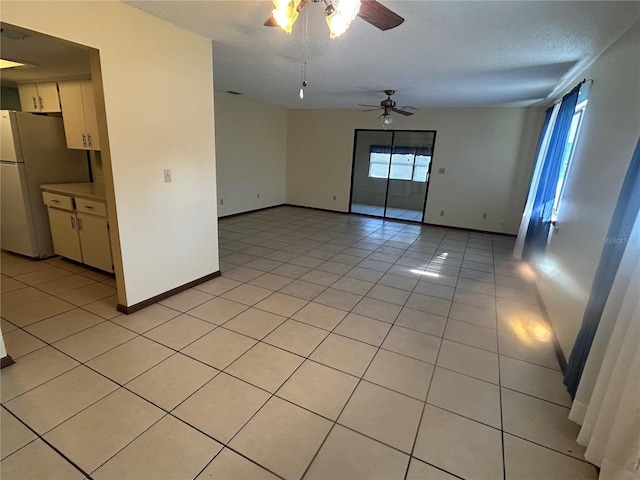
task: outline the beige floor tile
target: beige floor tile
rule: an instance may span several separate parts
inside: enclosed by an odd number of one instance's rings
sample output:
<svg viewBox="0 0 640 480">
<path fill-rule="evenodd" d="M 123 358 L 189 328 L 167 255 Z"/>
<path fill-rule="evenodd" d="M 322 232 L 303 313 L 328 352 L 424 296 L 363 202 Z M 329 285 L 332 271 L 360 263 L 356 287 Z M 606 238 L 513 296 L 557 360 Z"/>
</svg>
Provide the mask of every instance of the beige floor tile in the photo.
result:
<svg viewBox="0 0 640 480">
<path fill-rule="evenodd" d="M 11 292 L 18 289 L 26 287 L 27 285 L 12 278 L 6 278 L 0 279 L 0 291 L 2 294 Z"/>
<path fill-rule="evenodd" d="M 6 349 L 6 351 L 14 360 L 21 356 L 25 355 L 45 346 L 46 344 L 32 335 L 22 330 L 17 329 L 7 333 L 3 333 L 3 338 Z"/>
<path fill-rule="evenodd" d="M 529 480 L 533 478 L 549 480 L 564 480 L 568 479 L 595 480 L 599 477 L 595 467 L 590 464 L 553 451 L 505 433 L 504 438 L 504 449 L 506 480 Z"/>
<path fill-rule="evenodd" d="M 314 302 L 322 304 L 343 310 L 349 311 L 355 307 L 362 297 L 359 295 L 330 288 L 328 288 L 314 299 Z"/>
<path fill-rule="evenodd" d="M 216 296 L 220 295 L 240 285 L 241 282 L 224 277 L 218 277 L 193 287 L 194 289 Z"/>
<path fill-rule="evenodd" d="M 253 307 L 249 308 L 224 324 L 225 328 L 229 329 L 256 339 L 260 340 L 271 332 L 286 320 L 286 317 L 279 316 Z"/>
<path fill-rule="evenodd" d="M 330 334 L 318 347 L 311 355 L 310 359 L 328 366 L 361 378 L 376 352 L 377 348 L 367 344 L 337 335 Z"/>
<path fill-rule="evenodd" d="M 443 338 L 459 343 L 497 353 L 497 337 L 496 330 L 452 319 L 448 320 Z"/>
<path fill-rule="evenodd" d="M 561 372 L 507 357 L 500 356 L 500 378 L 502 386 L 523 393 L 565 406 L 570 407 L 572 403 L 571 398 L 563 384 L 563 376 Z"/>
<path fill-rule="evenodd" d="M 315 327 L 293 320 L 289 319 L 264 338 L 264 342 L 304 357 L 308 356 L 324 339 L 329 333 L 325 330 Z"/>
<path fill-rule="evenodd" d="M 62 299 L 77 306 L 82 306 L 113 295 L 117 293 L 115 288 L 99 283 L 94 283 L 78 288 L 58 293 L 57 295 Z"/>
<path fill-rule="evenodd" d="M 141 480 L 145 479 L 152 480 L 162 478 L 194 478 L 222 448 L 222 445 L 176 419 L 167 415 L 137 438 L 91 475 L 97 480 L 126 480 Z"/>
<path fill-rule="evenodd" d="M 300 367 L 277 392 L 278 396 L 307 409 L 333 420 L 337 418 L 358 383 L 357 378 L 331 368 L 307 360 Z"/>
<path fill-rule="evenodd" d="M 351 269 L 354 265 L 336 262 L 329 260 L 318 266 L 315 270 L 317 270 L 325 272 L 339 275 L 343 275 Z"/>
<path fill-rule="evenodd" d="M 40 440 L 36 440 L 14 454 L 2 461 L 0 465 L 3 480 L 23 480 L 27 479 L 50 480 L 58 480 L 62 479 L 69 480 L 82 480 L 85 476 L 51 448 Z"/>
<path fill-rule="evenodd" d="M 127 341 L 136 336 L 136 334 L 126 329 L 107 321 L 65 338 L 55 343 L 54 346 L 60 350 L 81 362 L 85 362 Z"/>
<path fill-rule="evenodd" d="M 355 267 L 344 275 L 345 276 L 358 279 L 363 281 L 376 283 L 384 274 L 384 273 L 360 267 Z"/>
<path fill-rule="evenodd" d="M 183 349 L 182 353 L 194 358 L 220 370 L 224 369 L 254 345 L 256 341 L 250 338 L 222 328 L 218 328 Z"/>
<path fill-rule="evenodd" d="M 268 272 L 284 264 L 279 261 L 269 259 L 261 258 L 256 258 L 244 264 L 246 267 L 251 268 L 265 272 Z"/>
<path fill-rule="evenodd" d="M 27 331 L 48 343 L 53 343 L 59 340 L 103 322 L 105 319 L 79 308 L 74 309 L 60 314 L 25 327 Z"/>
<path fill-rule="evenodd" d="M 569 420 L 569 408 L 556 405 L 549 402 L 502 388 L 502 404 L 504 431 L 584 461 L 585 448 L 576 442 L 580 429 L 579 425 Z"/>
<path fill-rule="evenodd" d="M 32 286 L 49 281 L 55 280 L 67 276 L 72 275 L 73 272 L 52 266 L 50 267 L 28 273 L 15 276 L 15 280 Z"/>
<path fill-rule="evenodd" d="M 17 327 L 3 318 L 1 320 L 0 318 L 1 324 L 1 330 L 3 334 L 4 334 L 8 333 L 17 329 L 19 327 Z"/>
<path fill-rule="evenodd" d="M 404 327 L 439 337 L 442 337 L 447 321 L 447 317 L 442 316 L 420 311 L 405 307 L 401 311 L 396 320 L 395 325 Z"/>
<path fill-rule="evenodd" d="M 279 478 L 261 467 L 225 447 L 215 458 L 202 472 L 195 480 L 227 479 L 228 480 L 276 480 Z"/>
<path fill-rule="evenodd" d="M 364 297 L 357 305 L 352 311 L 352 312 L 360 315 L 389 323 L 393 323 L 402 309 L 403 308 L 399 305 L 367 297 Z"/>
<path fill-rule="evenodd" d="M 143 335 L 175 350 L 180 350 L 189 344 L 213 330 L 215 326 L 210 323 L 185 314 L 176 317 L 163 324 L 148 331 Z"/>
<path fill-rule="evenodd" d="M 288 480 L 299 480 L 327 435 L 332 425 L 330 421 L 273 396 L 267 403 L 249 422 L 230 443 L 231 447 L 277 474 Z"/>
<path fill-rule="evenodd" d="M 127 388 L 165 410 L 170 411 L 219 373 L 217 370 L 178 353 L 163 361 L 128 383 Z"/>
<path fill-rule="evenodd" d="M 105 272 L 101 272 L 90 269 L 86 269 L 85 271 L 79 272 L 79 274 L 97 281 L 101 282 L 115 278 L 113 276 Z"/>
<path fill-rule="evenodd" d="M 290 317 L 308 303 L 307 301 L 296 297 L 276 292 L 256 304 L 255 307 L 266 311 L 287 317 Z"/>
<path fill-rule="evenodd" d="M 311 302 L 293 315 L 292 318 L 299 321 L 327 330 L 332 330 L 347 315 L 346 311 L 313 302 Z"/>
<path fill-rule="evenodd" d="M 222 297 L 247 306 L 252 306 L 264 299 L 273 293 L 272 291 L 262 288 L 247 284 L 243 284 L 223 294 Z"/>
<path fill-rule="evenodd" d="M 72 309 L 76 307 L 73 305 L 58 298 L 49 296 L 45 294 L 48 298 L 32 301 L 23 305 L 14 307 L 10 307 L 2 304 L 2 313 L 3 317 L 18 326 L 23 327 Z M 10 293 L 17 293 L 27 289 L 22 289 Z"/>
<path fill-rule="evenodd" d="M 271 397 L 268 393 L 245 382 L 232 377 L 224 373 L 221 373 L 176 408 L 172 413 L 174 415 L 213 437 L 220 442 L 227 443 L 264 404 Z"/>
<path fill-rule="evenodd" d="M 249 268 L 240 266 L 226 270 L 223 270 L 222 278 L 226 278 L 234 280 L 238 282 L 247 282 L 264 274 L 264 272 L 259 270 Z"/>
<path fill-rule="evenodd" d="M 181 314 L 177 311 L 159 304 L 154 304 L 128 315 L 123 315 L 115 318 L 111 321 L 137 333 L 143 333 Z"/>
<path fill-rule="evenodd" d="M 3 459 L 33 441 L 37 437 L 34 433 L 26 427 L 10 413 L 3 408 L 0 411 L 0 458 Z M 4 465 L 3 463 L 0 467 L 0 471 Z"/>
<path fill-rule="evenodd" d="M 406 303 L 407 307 L 425 312 L 443 316 L 447 316 L 449 312 L 451 301 L 449 300 L 416 293 L 412 293 Z"/>
<path fill-rule="evenodd" d="M 518 336 L 505 332 L 501 331 L 497 333 L 500 349 L 500 354 L 503 355 L 557 370 L 560 370 L 553 343 L 544 341 L 539 341 L 532 336 L 526 335 Z"/>
<path fill-rule="evenodd" d="M 371 382 L 398 392 L 403 393 L 417 399 L 424 401 L 427 395 L 434 367 L 431 364 L 381 349 L 377 353 L 373 361 L 367 370 L 363 378 Z"/>
<path fill-rule="evenodd" d="M 547 337 L 551 329 L 541 311 L 538 305 L 498 297 L 496 298 L 498 322 L 498 329 L 514 334 L 520 333 L 523 330 L 529 333 L 538 335 L 542 333 Z"/>
<path fill-rule="evenodd" d="M 520 302 L 531 303 L 537 306 L 538 304 L 538 300 L 536 296 L 535 291 L 529 288 L 524 289 L 520 288 L 514 288 L 510 286 L 496 285 L 496 295 L 499 297 L 518 301 Z"/>
<path fill-rule="evenodd" d="M 252 280 L 248 283 L 254 286 L 267 289 L 274 291 L 280 290 L 280 289 L 293 282 L 293 279 L 286 277 L 269 273 L 266 273 Z"/>
<path fill-rule="evenodd" d="M 87 268 L 78 263 L 68 259 L 61 257 L 53 257 L 44 261 L 51 265 L 59 267 L 74 273 L 86 272 Z"/>
<path fill-rule="evenodd" d="M 503 478 L 502 445 L 502 440 L 500 431 L 427 404 L 424 411 L 413 454 L 414 456 L 437 467 L 464 478 L 495 479 Z"/>
<path fill-rule="evenodd" d="M 0 371 L 1 392 L 1 399 L 3 403 L 34 388 L 71 369 L 78 365 L 78 362 L 58 351 L 50 347 L 44 347 L 21 357 L 20 361 Z"/>
<path fill-rule="evenodd" d="M 496 315 L 495 311 L 489 310 L 460 303 L 453 301 L 449 317 L 461 321 L 488 328 L 496 329 L 497 327 Z"/>
<path fill-rule="evenodd" d="M 39 284 L 38 289 L 53 295 L 58 295 L 64 292 L 83 287 L 96 283 L 95 280 L 89 278 L 78 274 L 71 275 L 51 281 Z"/>
<path fill-rule="evenodd" d="M 448 300 L 452 300 L 455 290 L 452 286 L 444 285 L 423 281 L 419 282 L 414 290 L 414 292 L 433 297 L 436 297 Z"/>
<path fill-rule="evenodd" d="M 189 315 L 196 317 L 216 325 L 221 325 L 230 319 L 249 308 L 247 306 L 237 302 L 223 298 L 217 297 L 189 311 Z"/>
<path fill-rule="evenodd" d="M 82 308 L 99 316 L 105 319 L 111 319 L 122 314 L 121 312 L 117 311 L 116 306 L 117 308 L 118 300 L 117 295 L 113 295 L 94 302 L 86 305 L 85 304 Z"/>
<path fill-rule="evenodd" d="M 100 282 L 104 284 L 115 288 L 117 287 L 117 283 L 115 277 L 110 277 Z"/>
<path fill-rule="evenodd" d="M 185 312 L 195 308 L 215 297 L 203 291 L 191 288 L 189 289 L 174 295 L 159 302 L 160 304 L 181 312 Z"/>
<path fill-rule="evenodd" d="M 144 337 L 139 336 L 93 359 L 87 363 L 88 366 L 116 382 L 120 384 L 124 384 L 173 354 L 172 350 Z"/>
<path fill-rule="evenodd" d="M 441 340 L 433 336 L 401 327 L 393 326 L 382 345 L 384 349 L 430 363 L 435 364 Z"/>
<path fill-rule="evenodd" d="M 228 373 L 266 390 L 273 393 L 279 388 L 296 369 L 300 366 L 304 359 L 301 357 L 277 348 L 261 343 L 255 346 L 226 369 Z"/>
<path fill-rule="evenodd" d="M 407 473 L 406 480 L 454 480 L 457 478 L 444 471 L 427 464 L 417 459 L 412 457 L 409 468 Z"/>
<path fill-rule="evenodd" d="M 489 282 L 484 282 L 462 277 L 458 281 L 456 287 L 457 289 L 461 289 L 492 296 L 496 296 L 496 288 L 494 284 Z"/>
<path fill-rule="evenodd" d="M 300 280 L 327 287 L 331 285 L 337 281 L 341 276 L 341 274 L 328 272 L 323 270 L 313 270 L 300 277 Z"/>
<path fill-rule="evenodd" d="M 451 371 L 436 367 L 429 391 L 427 403 L 493 427 L 501 429 L 500 390 L 498 386 Z"/>
<path fill-rule="evenodd" d="M 400 289 L 383 285 L 378 283 L 367 293 L 367 297 L 382 301 L 399 305 L 404 305 L 407 301 L 410 295 L 410 291 Z"/>
<path fill-rule="evenodd" d="M 489 310 L 496 310 L 495 295 L 488 295 L 467 290 L 461 289 L 456 289 L 456 292 L 454 296 L 454 301 L 460 303 L 478 307 Z"/>
<path fill-rule="evenodd" d="M 335 333 L 366 343 L 376 346 L 380 346 L 392 326 L 388 323 L 376 320 L 356 314 L 350 312 L 334 330 Z"/>
<path fill-rule="evenodd" d="M 298 279 L 297 278 L 280 290 L 281 293 L 308 300 L 312 300 L 325 290 L 328 287 L 318 284 L 312 283 Z"/>
<path fill-rule="evenodd" d="M 337 421 L 341 424 L 407 453 L 411 452 L 424 404 L 417 400 L 362 380 Z"/>
<path fill-rule="evenodd" d="M 341 426 L 337 424 L 331 432 L 305 476 L 305 479 L 323 479 L 346 480 L 358 479 L 403 480 L 406 470 L 409 456 Z"/>
<path fill-rule="evenodd" d="M 371 289 L 375 285 L 374 283 L 350 277 L 344 276 L 339 279 L 331 285 L 331 288 L 340 290 L 352 293 L 359 295 L 366 295 Z"/>
<path fill-rule="evenodd" d="M 6 406 L 39 434 L 43 434 L 104 397 L 118 388 L 119 386 L 86 367 L 81 365 L 8 402 Z"/>
<path fill-rule="evenodd" d="M 468 346 L 446 340 L 443 340 L 437 362 L 438 366 L 496 384 L 500 383 L 499 382 L 498 355 L 494 353 Z"/>
<path fill-rule="evenodd" d="M 411 275 L 409 272 L 409 275 L 398 275 L 393 273 L 394 269 L 393 266 L 389 272 L 384 275 L 378 282 L 379 285 L 384 285 L 390 287 L 408 291 L 412 291 L 416 286 L 419 279 L 417 275 Z"/>
<path fill-rule="evenodd" d="M 121 388 L 117 390 L 52 430 L 43 437 L 66 455 L 81 468 L 88 473 L 93 471 L 163 416 L 163 411 Z"/>
</svg>

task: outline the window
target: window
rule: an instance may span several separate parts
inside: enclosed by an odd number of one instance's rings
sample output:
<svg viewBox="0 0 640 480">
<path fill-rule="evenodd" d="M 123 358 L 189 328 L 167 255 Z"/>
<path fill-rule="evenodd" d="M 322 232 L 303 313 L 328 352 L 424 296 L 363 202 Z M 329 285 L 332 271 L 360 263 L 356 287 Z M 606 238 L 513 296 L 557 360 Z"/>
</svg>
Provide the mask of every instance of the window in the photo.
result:
<svg viewBox="0 0 640 480">
<path fill-rule="evenodd" d="M 579 133 L 587 102 L 585 99 L 577 104 L 570 127 L 561 163 L 555 197 L 552 210 L 552 220 L 555 220 L 557 216 L 560 202 L 574 153 L 576 143 Z"/>
<path fill-rule="evenodd" d="M 403 180 L 426 183 L 428 177 L 429 167 L 431 159 L 431 149 L 423 147 L 400 147 L 382 146 L 372 145 L 370 150 L 369 177 L 373 178 Z"/>
</svg>

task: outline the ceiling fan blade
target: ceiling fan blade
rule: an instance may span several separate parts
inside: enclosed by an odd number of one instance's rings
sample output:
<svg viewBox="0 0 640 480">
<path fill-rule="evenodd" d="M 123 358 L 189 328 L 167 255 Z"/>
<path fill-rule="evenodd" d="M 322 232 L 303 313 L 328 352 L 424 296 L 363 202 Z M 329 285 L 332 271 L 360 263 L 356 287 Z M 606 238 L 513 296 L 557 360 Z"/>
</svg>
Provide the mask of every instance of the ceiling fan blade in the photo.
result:
<svg viewBox="0 0 640 480">
<path fill-rule="evenodd" d="M 405 109 L 413 110 L 417 110 L 417 108 L 413 106 L 397 106 L 394 108 L 402 109 L 407 110 Z"/>
<path fill-rule="evenodd" d="M 367 112 L 371 111 L 380 110 L 383 108 L 381 107 L 376 107 L 378 108 L 374 108 L 363 110 L 360 111 L 362 112 Z"/>
<path fill-rule="evenodd" d="M 404 111 L 397 108 L 392 108 L 391 110 L 396 113 L 406 116 L 410 116 L 414 114 L 413 113 Z"/>
<path fill-rule="evenodd" d="M 383 31 L 395 28 L 404 22 L 404 18 L 403 18 L 392 11 L 375 0 L 362 0 L 360 9 L 358 15 L 362 19 Z"/>
<path fill-rule="evenodd" d="M 381 106 L 377 105 L 363 104 L 359 104 L 359 106 L 366 107 L 371 107 L 382 108 Z"/>
<path fill-rule="evenodd" d="M 263 25 L 269 27 L 278 27 L 278 24 L 272 14 L 264 23 Z"/>
</svg>

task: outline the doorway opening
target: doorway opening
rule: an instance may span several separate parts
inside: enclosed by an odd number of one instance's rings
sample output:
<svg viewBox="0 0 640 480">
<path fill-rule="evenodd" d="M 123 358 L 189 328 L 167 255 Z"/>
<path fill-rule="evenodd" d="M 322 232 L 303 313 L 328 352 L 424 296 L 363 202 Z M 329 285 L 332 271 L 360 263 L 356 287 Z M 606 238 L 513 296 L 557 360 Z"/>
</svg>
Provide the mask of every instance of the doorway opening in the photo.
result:
<svg viewBox="0 0 640 480">
<path fill-rule="evenodd" d="M 424 218 L 436 131 L 396 130 L 373 130 L 355 129 L 350 206 L 350 213 L 354 213 L 384 218 L 403 220 L 422 223 Z"/>
</svg>

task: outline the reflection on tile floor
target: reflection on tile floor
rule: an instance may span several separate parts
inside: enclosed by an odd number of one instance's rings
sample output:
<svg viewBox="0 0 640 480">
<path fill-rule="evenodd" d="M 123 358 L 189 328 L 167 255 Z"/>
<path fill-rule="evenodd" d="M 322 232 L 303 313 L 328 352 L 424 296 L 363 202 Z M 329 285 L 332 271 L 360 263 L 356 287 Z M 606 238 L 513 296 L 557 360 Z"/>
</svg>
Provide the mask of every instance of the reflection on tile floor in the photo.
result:
<svg viewBox="0 0 640 480">
<path fill-rule="evenodd" d="M 463 478 L 502 479 L 597 478 L 595 467 L 583 461 L 584 449 L 575 443 L 578 427 L 567 420 L 570 397 L 565 393 L 551 342 L 551 334 L 520 265 L 511 258 L 512 238 L 289 207 L 281 207 L 219 221 L 221 276 L 127 317 L 116 313 L 114 279 L 58 258 L 37 262 L 2 253 L 2 329 L 7 349 L 17 362 L 1 372 L 2 479 L 49 478 L 181 478 L 388 479 Z"/>
<path fill-rule="evenodd" d="M 386 218 L 404 220 L 416 222 L 422 222 L 422 216 L 423 218 L 422 210 L 417 210 L 389 207 L 388 205 L 386 212 Z M 384 206 L 361 204 L 352 203 L 351 206 L 351 211 L 354 213 L 383 217 L 385 216 Z"/>
</svg>

